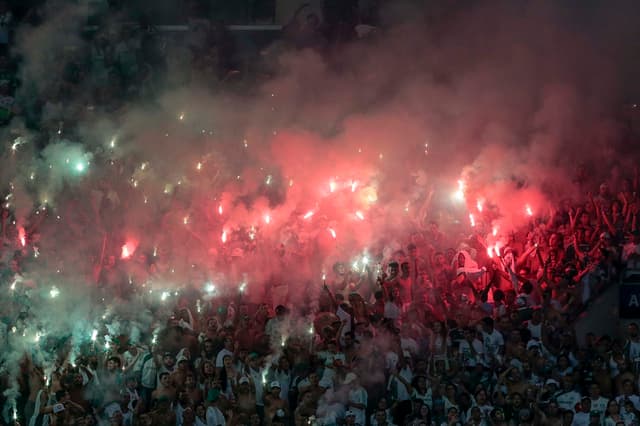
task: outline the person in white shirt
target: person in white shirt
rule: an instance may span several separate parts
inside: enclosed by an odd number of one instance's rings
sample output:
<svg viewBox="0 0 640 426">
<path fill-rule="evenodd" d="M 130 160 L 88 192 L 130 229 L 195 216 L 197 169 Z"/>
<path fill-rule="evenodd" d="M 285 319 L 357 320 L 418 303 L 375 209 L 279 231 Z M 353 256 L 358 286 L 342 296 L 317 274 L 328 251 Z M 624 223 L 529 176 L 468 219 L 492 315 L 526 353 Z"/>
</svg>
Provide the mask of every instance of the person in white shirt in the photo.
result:
<svg viewBox="0 0 640 426">
<path fill-rule="evenodd" d="M 640 398 L 638 395 L 634 394 L 633 383 L 631 380 L 628 379 L 623 381 L 622 388 L 622 394 L 617 397 L 616 400 L 620 409 L 620 414 L 625 416 L 626 412 L 624 406 L 624 401 L 628 400 L 632 402 L 636 410 L 640 410 Z"/>
<path fill-rule="evenodd" d="M 574 390 L 574 385 L 572 376 L 564 376 L 562 379 L 562 390 L 556 395 L 556 399 L 559 407 L 564 410 L 569 410 L 575 412 L 575 406 L 580 402 L 581 398 L 580 394 Z"/>
<path fill-rule="evenodd" d="M 220 393 L 218 389 L 210 389 L 207 396 L 207 401 L 209 405 L 206 411 L 206 421 L 207 426 L 226 426 L 226 421 L 224 416 L 222 412 L 217 405 Z"/>
<path fill-rule="evenodd" d="M 232 360 L 234 358 L 233 347 L 234 346 L 232 337 L 226 337 L 224 340 L 224 347 L 218 353 L 216 357 L 215 367 L 219 372 L 224 366 L 224 360 L 225 356 L 231 356 Z"/>
<path fill-rule="evenodd" d="M 579 409 L 575 412 L 571 426 L 589 426 L 590 424 L 591 400 L 589 397 L 583 397 L 580 403 Z"/>
<path fill-rule="evenodd" d="M 604 414 L 606 410 L 608 403 L 608 399 L 601 396 L 600 393 L 601 392 L 599 384 L 594 382 L 590 384 L 589 389 L 589 393 L 591 408 L 591 412 L 596 411 L 600 413 L 602 418 L 604 418 Z"/>
<path fill-rule="evenodd" d="M 470 328 L 464 329 L 464 340 L 460 341 L 459 346 L 459 352 L 463 366 L 469 368 L 474 368 L 477 364 L 482 362 L 483 356 L 483 343 L 477 338 L 477 334 L 475 330 Z"/>
<path fill-rule="evenodd" d="M 489 317 L 485 317 L 482 321 L 482 328 L 483 346 L 484 360 L 487 365 L 490 365 L 496 361 L 500 362 L 502 354 L 504 353 L 504 340 L 501 333 L 494 329 L 494 323 L 493 319 Z"/>
<path fill-rule="evenodd" d="M 366 425 L 366 412 L 368 401 L 368 395 L 366 390 L 360 385 L 358 376 L 354 373 L 350 372 L 346 376 L 343 384 L 349 388 L 347 408 L 355 415 L 355 423 L 362 425 Z"/>
</svg>

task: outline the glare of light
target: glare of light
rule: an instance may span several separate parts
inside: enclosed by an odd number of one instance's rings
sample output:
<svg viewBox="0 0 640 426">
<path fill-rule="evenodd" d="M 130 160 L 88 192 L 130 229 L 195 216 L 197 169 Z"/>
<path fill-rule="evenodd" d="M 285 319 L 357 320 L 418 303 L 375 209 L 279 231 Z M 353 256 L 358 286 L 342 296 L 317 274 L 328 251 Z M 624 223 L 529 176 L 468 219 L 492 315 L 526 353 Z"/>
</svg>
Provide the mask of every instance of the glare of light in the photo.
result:
<svg viewBox="0 0 640 426">
<path fill-rule="evenodd" d="M 322 276 L 322 281 L 325 281 L 326 279 L 326 273 L 323 273 Z"/>
<path fill-rule="evenodd" d="M 248 142 L 245 138 L 243 141 L 244 148 L 248 148 Z"/>
<path fill-rule="evenodd" d="M 356 210 L 355 215 L 358 219 L 362 221 L 363 219 L 364 221 L 364 215 L 361 211 L 357 211 Z"/>
<path fill-rule="evenodd" d="M 34 253 L 34 258 L 38 258 L 40 254 L 39 249 L 38 247 L 34 247 L 33 249 Z"/>
<path fill-rule="evenodd" d="M 16 421 L 18 420 L 18 415 L 17 410 L 14 406 L 13 411 L 13 420 Z"/>
<path fill-rule="evenodd" d="M 154 346 L 157 342 L 157 334 L 154 334 L 152 339 L 152 343 Z"/>
<path fill-rule="evenodd" d="M 363 265 L 368 265 L 369 261 L 369 258 L 367 256 L 363 256 L 362 261 Z"/>
<path fill-rule="evenodd" d="M 359 269 L 358 264 L 358 260 L 355 260 L 352 264 L 352 268 L 353 270 L 357 270 Z"/>
<path fill-rule="evenodd" d="M 39 332 L 37 332 L 34 338 L 34 342 L 38 343 L 39 342 L 41 337 L 41 333 Z"/>
<path fill-rule="evenodd" d="M 294 181 L 293 179 L 289 179 L 289 187 L 292 187 L 294 185 Z"/>
<path fill-rule="evenodd" d="M 496 244 L 494 248 L 495 252 L 498 257 L 501 257 L 501 254 L 500 249 L 498 244 Z"/>
<path fill-rule="evenodd" d="M 493 253 L 493 247 L 489 246 L 488 248 L 487 246 L 487 253 L 489 257 L 489 258 L 493 258 L 494 254 Z"/>
<path fill-rule="evenodd" d="M 533 212 L 530 206 L 528 204 L 525 209 L 528 216 L 533 216 Z"/>
<path fill-rule="evenodd" d="M 95 342 L 97 339 L 98 334 L 98 330 L 93 328 L 91 336 L 91 341 Z"/>
<path fill-rule="evenodd" d="M 221 215 L 223 214 L 223 207 L 221 203 L 218 207 L 218 214 Z"/>
<path fill-rule="evenodd" d="M 183 219 L 183 223 L 184 225 L 188 225 L 189 221 L 189 216 L 185 216 Z"/>
<path fill-rule="evenodd" d="M 267 175 L 266 180 L 265 178 L 265 183 L 266 185 L 270 185 L 272 182 L 272 175 Z"/>
<path fill-rule="evenodd" d="M 60 291 L 56 288 L 58 287 L 53 286 L 50 291 L 49 293 L 51 298 L 56 298 L 60 293 Z"/>
<path fill-rule="evenodd" d="M 287 337 L 283 336 L 281 338 L 281 347 L 285 347 L 286 343 L 286 338 Z"/>
<path fill-rule="evenodd" d="M 104 346 L 105 350 L 109 350 L 110 349 L 110 345 L 109 341 L 105 341 L 105 345 Z"/>
<path fill-rule="evenodd" d="M 148 164 L 147 162 L 143 162 L 140 167 L 141 171 L 145 171 L 146 167 L 147 169 Z"/>
<path fill-rule="evenodd" d="M 18 280 L 14 279 L 10 287 L 11 290 L 15 290 L 16 286 Z"/>
<path fill-rule="evenodd" d="M 315 334 L 314 333 L 314 327 L 315 326 L 311 325 L 308 330 L 308 333 L 311 335 Z"/>
<path fill-rule="evenodd" d="M 166 184 L 164 188 L 164 194 L 170 194 L 172 189 L 172 186 L 170 184 Z"/>
<path fill-rule="evenodd" d="M 328 228 L 328 231 L 331 235 L 333 239 L 336 239 L 336 231 L 332 228 Z"/>
<path fill-rule="evenodd" d="M 271 220 L 271 216 L 269 214 L 265 214 L 264 217 L 264 221 L 266 224 L 270 224 Z"/>
<path fill-rule="evenodd" d="M 31 172 L 30 176 L 29 177 L 30 180 L 34 180 L 35 178 L 35 173 Z"/>
<path fill-rule="evenodd" d="M 384 156 L 381 152 L 379 155 L 379 159 L 381 160 L 385 157 Z"/>
<path fill-rule="evenodd" d="M 227 239 L 227 232 L 226 230 L 222 232 L 221 239 L 222 243 L 226 243 Z"/>
<path fill-rule="evenodd" d="M 202 168 L 202 163 L 200 162 L 198 162 L 196 166 L 197 171 L 198 170 L 201 170 Z"/>
<path fill-rule="evenodd" d="M 182 121 L 183 121 L 185 117 L 184 113 L 181 113 L 179 116 L 179 120 Z"/>
<path fill-rule="evenodd" d="M 131 258 L 133 255 L 137 247 L 138 243 L 135 241 L 128 241 L 122 245 L 121 250 L 121 259 L 125 260 Z"/>
<path fill-rule="evenodd" d="M 157 257 L 157 253 L 158 249 L 156 245 L 153 250 L 153 257 Z"/>
<path fill-rule="evenodd" d="M 80 162 L 78 162 L 75 166 L 76 171 L 81 172 L 83 172 L 85 170 L 86 166 L 84 163 Z"/>
<path fill-rule="evenodd" d="M 24 247 L 26 246 L 26 235 L 25 230 L 22 226 L 18 228 L 18 230 L 19 238 L 21 246 Z"/>
<path fill-rule="evenodd" d="M 355 192 L 358 186 L 358 182 L 356 181 L 352 181 L 351 186 L 351 192 Z"/>
<path fill-rule="evenodd" d="M 335 181 L 331 180 L 329 184 L 329 188 L 331 193 L 333 193 L 335 191 L 336 187 L 336 185 Z"/>
<path fill-rule="evenodd" d="M 475 219 L 473 214 L 469 214 L 469 218 L 471 227 L 475 227 L 476 226 Z"/>
<path fill-rule="evenodd" d="M 458 188 L 453 194 L 453 198 L 458 201 L 463 201 L 465 197 L 464 192 L 464 183 L 462 180 L 458 180 Z"/>
<path fill-rule="evenodd" d="M 477 200 L 476 206 L 478 211 L 478 212 L 482 212 L 483 210 L 483 201 L 481 200 Z"/>
<path fill-rule="evenodd" d="M 112 148 L 115 148 L 116 140 L 115 138 L 112 138 L 109 145 L 111 149 Z"/>
<path fill-rule="evenodd" d="M 244 293 L 246 290 L 247 283 L 245 282 L 243 282 L 239 287 L 239 291 L 242 293 Z"/>
<path fill-rule="evenodd" d="M 303 217 L 303 219 L 307 220 L 311 218 L 314 214 L 314 211 L 308 211 Z"/>
<path fill-rule="evenodd" d="M 161 301 L 165 301 L 170 295 L 170 293 L 166 291 L 163 291 L 161 294 Z"/>
<path fill-rule="evenodd" d="M 215 292 L 216 288 L 214 284 L 211 282 L 207 282 L 205 285 L 205 291 L 210 294 Z"/>
<path fill-rule="evenodd" d="M 496 235 L 497 237 L 498 229 L 497 227 L 493 227 L 492 231 L 492 235 L 495 237 Z"/>
</svg>

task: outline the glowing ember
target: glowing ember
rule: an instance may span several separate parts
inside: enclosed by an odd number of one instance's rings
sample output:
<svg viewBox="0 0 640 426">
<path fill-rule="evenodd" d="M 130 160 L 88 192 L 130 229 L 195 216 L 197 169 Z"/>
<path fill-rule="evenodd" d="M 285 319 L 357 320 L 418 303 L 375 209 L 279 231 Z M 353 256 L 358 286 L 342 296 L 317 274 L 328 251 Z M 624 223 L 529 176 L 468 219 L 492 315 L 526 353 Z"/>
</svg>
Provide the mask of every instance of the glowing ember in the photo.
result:
<svg viewBox="0 0 640 426">
<path fill-rule="evenodd" d="M 329 184 L 330 191 L 331 193 L 335 192 L 336 186 L 336 185 L 335 181 L 331 180 Z"/>
<path fill-rule="evenodd" d="M 469 214 L 469 218 L 471 227 L 475 227 L 476 226 L 475 219 L 473 215 L 474 214 Z"/>
<path fill-rule="evenodd" d="M 221 215 L 223 214 L 223 207 L 221 203 L 218 207 L 218 214 Z"/>
<path fill-rule="evenodd" d="M 525 210 L 526 210 L 527 215 L 529 216 L 533 216 L 533 212 L 530 206 L 528 205 L 527 205 Z"/>
<path fill-rule="evenodd" d="M 303 219 L 307 220 L 311 218 L 314 214 L 314 212 L 312 211 L 308 211 L 303 217 Z"/>
<path fill-rule="evenodd" d="M 498 232 L 498 228 L 497 227 L 493 227 L 492 231 L 492 235 L 495 237 L 496 236 Z"/>
<path fill-rule="evenodd" d="M 270 224 L 271 220 L 271 216 L 268 214 L 267 213 L 264 217 L 264 220 L 266 224 Z"/>
<path fill-rule="evenodd" d="M 493 249 L 490 245 L 487 249 L 487 253 L 490 258 L 493 258 L 494 254 L 493 253 Z"/>
<path fill-rule="evenodd" d="M 198 170 L 201 170 L 202 168 L 202 163 L 200 162 L 198 162 L 196 166 L 197 171 Z"/>
<path fill-rule="evenodd" d="M 351 192 L 355 192 L 358 186 L 358 182 L 356 181 L 352 181 L 351 186 Z"/>
<path fill-rule="evenodd" d="M 336 239 L 337 235 L 336 236 L 336 231 L 332 228 L 328 228 L 328 231 L 331 235 L 333 239 Z"/>
<path fill-rule="evenodd" d="M 221 239 L 222 243 L 226 243 L 227 241 L 227 232 L 226 230 L 222 232 Z"/>
<path fill-rule="evenodd" d="M 483 201 L 481 200 L 477 200 L 476 207 L 479 213 L 483 211 Z"/>
<path fill-rule="evenodd" d="M 356 210 L 355 215 L 359 220 L 364 220 L 364 216 L 362 212 L 361 211 L 357 211 Z M 335 239 L 335 236 L 334 237 Z"/>
</svg>

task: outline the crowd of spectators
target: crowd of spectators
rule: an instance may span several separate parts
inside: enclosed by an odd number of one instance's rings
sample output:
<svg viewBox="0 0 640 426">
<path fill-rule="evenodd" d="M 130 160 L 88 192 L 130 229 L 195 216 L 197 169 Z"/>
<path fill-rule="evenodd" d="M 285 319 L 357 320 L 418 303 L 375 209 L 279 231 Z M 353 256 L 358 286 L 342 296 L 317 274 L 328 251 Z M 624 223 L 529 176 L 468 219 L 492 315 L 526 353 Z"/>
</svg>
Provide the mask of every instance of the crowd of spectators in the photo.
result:
<svg viewBox="0 0 640 426">
<path fill-rule="evenodd" d="M 47 366 L 25 353 L 20 359 L 20 371 L 2 370 L 0 387 L 8 390 L 10 377 L 16 377 L 19 391 L 14 414 L 6 408 L 9 395 L 3 392 L 0 424 L 47 425 L 303 425 L 413 425 L 417 426 L 590 425 L 640 425 L 640 332 L 636 324 L 629 325 L 624 337 L 587 335 L 580 345 L 574 330 L 575 319 L 602 291 L 618 282 L 628 262 L 640 257 L 638 171 L 627 178 L 592 188 L 583 173 L 576 179 L 586 192 L 572 197 L 544 217 L 533 218 L 527 227 L 514 230 L 505 246 L 490 249 L 480 234 L 458 241 L 440 231 L 436 222 L 405 236 L 404 247 L 386 258 L 379 254 L 355 269 L 346 261 L 336 264 L 319 291 L 300 298 L 290 282 L 278 290 L 278 302 L 250 303 L 242 295 L 210 297 L 203 291 L 188 291 L 167 309 L 150 309 L 158 326 L 134 336 L 130 333 L 113 334 L 105 347 L 106 326 L 73 353 L 70 342 L 58 343 Z M 7 2 L 0 1 L 0 119 L 5 125 L 18 115 L 46 138 L 57 131 L 71 132 L 95 107 L 115 112 L 132 100 L 152 99 L 159 86 L 209 82 L 224 83 L 234 69 L 233 44 L 223 27 L 195 21 L 185 53 L 192 65 L 182 79 L 166 81 L 172 61 L 164 53 L 163 38 L 148 23 L 94 31 L 82 49 L 70 48 L 59 62 L 63 78 L 41 101 L 17 100 L 19 53 L 9 49 L 16 26 Z M 336 17 L 336 30 L 326 33 L 313 13 L 285 28 L 284 34 L 295 48 L 324 48 L 328 43 L 353 37 L 355 32 Z M 19 255 L 6 265 L 0 287 L 2 295 L 23 273 Z M 18 232 L 3 209 L 1 234 L 19 249 Z M 3 316 L 4 329 L 16 331 L 29 320 L 29 311 L 14 317 Z M 20 25 L 39 25 L 36 9 Z M 5 332 L 2 353 L 14 354 Z M 86 95 L 85 108 L 69 108 Z M 145 260 L 141 264 L 150 271 L 154 266 Z"/>
<path fill-rule="evenodd" d="M 186 291 L 168 310 L 154 309 L 156 327 L 135 336 L 125 333 L 111 336 L 109 348 L 101 347 L 108 328 L 97 330 L 97 339 L 85 342 L 72 356 L 70 343 L 58 344 L 53 368 L 40 365 L 25 353 L 20 363 L 18 411 L 22 424 L 203 425 L 243 424 L 477 425 L 637 425 L 640 406 L 638 364 L 640 357 L 640 332 L 637 324 L 630 324 L 624 337 L 588 334 L 580 345 L 572 327 L 577 316 L 605 287 L 617 283 L 627 263 L 640 257 L 640 234 L 637 229 L 637 176 L 622 181 L 616 196 L 604 183 L 596 194 L 563 204 L 545 218 L 536 218 L 524 229 L 514 230 L 508 245 L 490 251 L 478 235 L 454 242 L 433 223 L 407 236 L 405 247 L 385 259 L 377 257 L 361 268 L 337 262 L 318 294 L 311 291 L 301 300 L 291 282 L 288 292 L 277 291 L 282 304 L 250 303 L 241 294 L 207 298 L 204 289 Z M 21 274 L 19 262 L 11 262 L 13 280 Z M 9 327 L 19 326 L 29 313 L 10 320 Z M 10 224 L 5 222 L 2 230 L 11 233 Z"/>
</svg>

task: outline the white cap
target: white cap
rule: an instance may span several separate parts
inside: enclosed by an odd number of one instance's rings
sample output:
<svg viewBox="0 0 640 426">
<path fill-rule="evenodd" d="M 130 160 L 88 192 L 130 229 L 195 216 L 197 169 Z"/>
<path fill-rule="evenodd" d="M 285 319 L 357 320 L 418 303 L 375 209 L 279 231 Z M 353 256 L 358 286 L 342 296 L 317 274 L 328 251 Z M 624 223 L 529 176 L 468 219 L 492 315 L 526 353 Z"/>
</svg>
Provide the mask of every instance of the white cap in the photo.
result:
<svg viewBox="0 0 640 426">
<path fill-rule="evenodd" d="M 281 386 L 279 382 L 277 381 L 272 381 L 270 384 L 270 388 L 281 388 Z"/>
<path fill-rule="evenodd" d="M 246 377 L 242 377 L 241 379 L 240 377 L 239 384 L 250 383 L 249 379 Z"/>
</svg>

